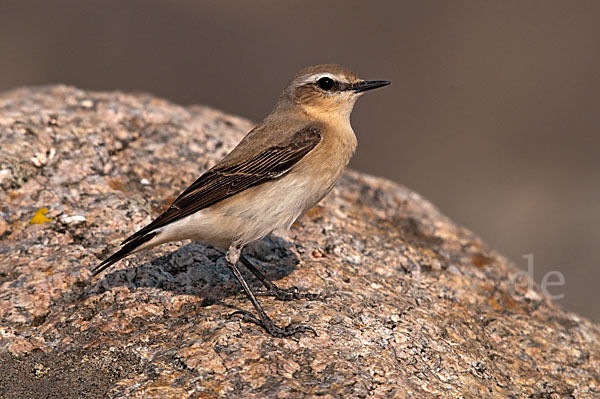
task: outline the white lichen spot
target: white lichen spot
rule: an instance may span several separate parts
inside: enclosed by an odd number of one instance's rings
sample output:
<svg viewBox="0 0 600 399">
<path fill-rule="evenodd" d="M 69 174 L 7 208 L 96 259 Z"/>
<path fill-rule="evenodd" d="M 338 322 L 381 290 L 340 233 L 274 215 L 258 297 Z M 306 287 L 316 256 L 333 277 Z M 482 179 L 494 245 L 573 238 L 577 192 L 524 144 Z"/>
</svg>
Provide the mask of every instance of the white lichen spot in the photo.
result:
<svg viewBox="0 0 600 399">
<path fill-rule="evenodd" d="M 10 170 L 6 169 L 2 169 L 1 171 L 0 169 L 0 183 L 6 178 L 10 176 L 11 173 Z"/>
<path fill-rule="evenodd" d="M 37 167 L 41 167 L 45 165 L 55 157 L 56 151 L 53 147 L 49 150 L 43 151 L 36 153 L 34 157 L 30 158 L 31 162 Z"/>
<path fill-rule="evenodd" d="M 60 222 L 64 224 L 77 224 L 82 223 L 86 221 L 86 219 L 84 216 L 76 215 L 70 215 L 72 216 L 66 215 L 60 215 L 59 218 Z"/>
</svg>

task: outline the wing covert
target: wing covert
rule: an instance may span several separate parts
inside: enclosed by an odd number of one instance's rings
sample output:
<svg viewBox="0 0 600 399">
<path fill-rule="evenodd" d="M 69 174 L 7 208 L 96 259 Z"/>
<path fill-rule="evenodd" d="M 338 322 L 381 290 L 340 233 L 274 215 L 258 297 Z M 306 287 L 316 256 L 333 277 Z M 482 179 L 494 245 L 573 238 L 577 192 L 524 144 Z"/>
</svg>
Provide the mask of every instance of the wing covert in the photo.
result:
<svg viewBox="0 0 600 399">
<path fill-rule="evenodd" d="M 195 182 L 179 195 L 169 208 L 152 222 L 125 240 L 122 245 L 132 240 L 185 217 L 254 186 L 279 177 L 283 175 L 315 147 L 322 139 L 322 134 L 320 129 L 316 127 L 307 127 L 294 134 L 291 138 L 284 142 L 267 148 L 248 160 L 225 166 L 216 165 L 198 178 Z"/>
</svg>

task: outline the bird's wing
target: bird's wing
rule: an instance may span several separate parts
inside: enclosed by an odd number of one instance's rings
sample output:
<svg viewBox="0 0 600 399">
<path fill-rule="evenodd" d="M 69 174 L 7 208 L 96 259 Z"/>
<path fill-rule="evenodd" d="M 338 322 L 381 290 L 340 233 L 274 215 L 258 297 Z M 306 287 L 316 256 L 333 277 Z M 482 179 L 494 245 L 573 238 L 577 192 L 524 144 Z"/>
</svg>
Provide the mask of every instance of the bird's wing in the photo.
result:
<svg viewBox="0 0 600 399">
<path fill-rule="evenodd" d="M 122 244 L 121 249 L 105 260 L 93 270 L 93 276 L 98 274 L 114 263 L 130 254 L 138 247 L 158 234 L 156 230 L 254 186 L 278 178 L 287 172 L 322 140 L 322 133 L 320 128 L 313 126 L 308 126 L 291 135 L 281 135 L 287 137 L 282 142 L 268 147 L 249 159 L 237 162 L 219 163 L 202 175 L 191 185 L 171 204 L 169 208 L 149 224 L 125 240 Z"/>
<path fill-rule="evenodd" d="M 217 165 L 202 175 L 182 193 L 178 197 L 165 212 L 148 225 L 127 239 L 123 244 L 140 236 L 183 218 L 256 185 L 278 178 L 284 174 L 314 148 L 322 139 L 321 129 L 310 126 L 297 132 L 284 142 L 267 148 L 248 160 L 226 166 Z"/>
</svg>

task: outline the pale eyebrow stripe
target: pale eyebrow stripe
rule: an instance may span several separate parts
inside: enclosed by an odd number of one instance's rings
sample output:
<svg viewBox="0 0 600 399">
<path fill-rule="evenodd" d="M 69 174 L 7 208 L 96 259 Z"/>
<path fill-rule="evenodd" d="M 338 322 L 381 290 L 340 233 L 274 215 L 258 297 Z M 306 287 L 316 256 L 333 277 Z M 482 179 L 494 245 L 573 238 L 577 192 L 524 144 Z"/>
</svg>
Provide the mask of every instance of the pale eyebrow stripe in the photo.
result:
<svg viewBox="0 0 600 399">
<path fill-rule="evenodd" d="M 339 81 L 339 79 L 329 73 L 321 73 L 317 74 L 313 74 L 306 77 L 299 82 L 302 86 L 302 84 L 313 83 L 320 79 L 324 77 L 327 77 L 335 81 Z"/>
</svg>

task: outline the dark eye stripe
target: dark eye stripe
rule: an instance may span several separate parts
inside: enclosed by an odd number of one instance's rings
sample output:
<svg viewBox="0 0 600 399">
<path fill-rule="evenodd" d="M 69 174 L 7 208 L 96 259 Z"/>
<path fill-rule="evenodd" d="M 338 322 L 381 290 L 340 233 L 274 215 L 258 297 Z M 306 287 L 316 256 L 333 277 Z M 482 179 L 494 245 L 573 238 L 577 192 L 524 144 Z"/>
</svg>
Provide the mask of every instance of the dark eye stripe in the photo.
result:
<svg viewBox="0 0 600 399">
<path fill-rule="evenodd" d="M 323 91 L 330 92 L 340 92 L 354 89 L 352 83 L 341 82 L 328 77 L 322 77 L 315 82 L 314 85 Z"/>
</svg>

